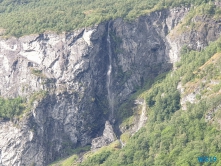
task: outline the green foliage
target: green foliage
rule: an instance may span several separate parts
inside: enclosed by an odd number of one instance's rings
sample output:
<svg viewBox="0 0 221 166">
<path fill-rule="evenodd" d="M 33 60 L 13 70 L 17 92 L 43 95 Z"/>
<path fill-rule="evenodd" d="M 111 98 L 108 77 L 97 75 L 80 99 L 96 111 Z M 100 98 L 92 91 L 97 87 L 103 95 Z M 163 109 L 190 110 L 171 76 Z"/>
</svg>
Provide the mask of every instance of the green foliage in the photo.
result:
<svg viewBox="0 0 221 166">
<path fill-rule="evenodd" d="M 19 97 L 12 99 L 8 99 L 0 98 L 0 118 L 7 119 L 12 119 L 13 117 L 18 116 L 23 113 L 24 109 L 25 109 L 24 104 L 25 100 L 20 97 Z"/>
<path fill-rule="evenodd" d="M 96 165 L 99 165 L 103 163 L 111 153 L 110 151 L 105 151 L 97 155 L 95 155 L 91 158 L 89 160 L 88 166 L 90 166 L 92 162 L 93 163 Z"/>
<path fill-rule="evenodd" d="M 43 79 L 43 82 L 41 83 L 45 84 L 53 82 L 54 80 L 50 78 L 46 78 L 48 77 L 42 72 L 44 71 L 36 69 L 35 68 L 31 68 L 31 74 L 32 74 Z"/>
<path fill-rule="evenodd" d="M 34 101 L 39 101 L 46 97 L 46 95 L 49 93 L 46 91 L 42 90 L 40 91 L 35 92 L 28 98 L 30 99 L 26 102 L 25 107 L 24 113 L 25 112 L 29 112 L 31 109 L 33 105 Z"/>
<path fill-rule="evenodd" d="M 72 166 L 74 162 L 75 163 L 77 161 L 78 157 L 77 153 L 78 154 L 83 153 L 90 150 L 90 146 L 88 145 L 83 147 L 79 147 L 74 149 L 71 148 L 71 144 L 70 142 L 66 142 L 62 145 L 67 144 L 65 145 L 70 147 L 66 147 L 70 149 L 64 149 L 69 151 L 68 152 L 68 153 L 70 156 L 62 160 L 56 161 L 53 163 L 49 165 L 51 166 Z"/>
<path fill-rule="evenodd" d="M 7 99 L 0 97 L 0 119 L 2 118 L 8 120 L 10 119 L 11 120 L 15 117 L 20 118 L 21 115 L 27 112 L 29 112 L 33 105 L 34 101 L 38 101 L 44 98 L 47 94 L 47 92 L 45 91 L 41 91 L 37 92 L 34 92 L 29 98 L 29 100 L 20 97 L 14 98 L 9 98 Z"/>
<path fill-rule="evenodd" d="M 50 165 L 51 166 L 72 166 L 74 162 L 77 162 L 75 161 L 79 158 L 78 157 L 77 155 L 73 155 L 69 157 L 68 158 L 58 162 L 56 162 Z"/>
<path fill-rule="evenodd" d="M 105 146 L 103 147 L 94 152 L 89 152 L 84 155 L 84 159 L 86 159 L 84 163 L 81 165 L 86 166 L 90 166 L 94 164 L 95 165 L 101 165 L 109 156 L 110 155 L 114 152 L 118 150 L 119 150 L 120 146 L 120 144 L 118 140 L 115 141 L 110 144 L 111 145 Z"/>
<path fill-rule="evenodd" d="M 42 77 L 42 70 L 33 69 L 32 67 L 31 72 L 31 73 L 37 76 Z"/>
<path fill-rule="evenodd" d="M 30 34 L 41 33 L 47 31 L 55 31 L 57 32 L 68 31 L 97 24 L 103 21 L 108 20 L 119 17 L 122 17 L 128 20 L 134 19 L 141 15 L 149 13 L 152 11 L 159 10 L 165 8 L 183 5 L 188 7 L 191 3 L 197 5 L 204 3 L 204 1 L 198 0 L 181 0 L 177 1 L 171 0 L 126 0 L 122 1 L 114 0 L 107 1 L 107 0 L 59 0 L 18 0 L 14 1 L 10 0 L 0 0 L 0 28 L 1 26 L 0 32 L 8 36 L 12 35 L 18 37 L 24 35 Z M 209 13 L 220 12 L 214 6 L 210 6 L 204 10 Z"/>
</svg>

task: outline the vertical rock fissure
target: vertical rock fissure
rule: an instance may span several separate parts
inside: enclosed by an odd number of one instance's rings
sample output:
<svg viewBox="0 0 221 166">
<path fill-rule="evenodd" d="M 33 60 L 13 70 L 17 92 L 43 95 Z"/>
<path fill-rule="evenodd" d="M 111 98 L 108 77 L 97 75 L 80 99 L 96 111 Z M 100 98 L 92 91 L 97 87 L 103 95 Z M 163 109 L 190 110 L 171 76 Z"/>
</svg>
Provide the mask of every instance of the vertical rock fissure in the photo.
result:
<svg viewBox="0 0 221 166">
<path fill-rule="evenodd" d="M 108 24 L 108 31 L 107 29 L 108 33 L 107 38 L 108 52 L 109 62 L 107 74 L 107 83 L 106 81 L 108 96 L 108 101 L 110 112 L 109 120 L 112 121 L 114 118 L 114 102 L 113 98 L 112 85 L 112 57 L 111 42 L 109 31 L 110 31 L 110 21 Z"/>
</svg>

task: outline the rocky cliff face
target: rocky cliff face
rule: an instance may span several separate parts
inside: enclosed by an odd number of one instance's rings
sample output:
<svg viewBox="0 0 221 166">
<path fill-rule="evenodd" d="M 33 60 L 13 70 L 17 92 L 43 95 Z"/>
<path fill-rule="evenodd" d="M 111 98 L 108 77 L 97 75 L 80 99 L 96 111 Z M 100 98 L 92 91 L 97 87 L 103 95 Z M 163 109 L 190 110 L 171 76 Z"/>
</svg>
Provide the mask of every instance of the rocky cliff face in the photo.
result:
<svg viewBox="0 0 221 166">
<path fill-rule="evenodd" d="M 188 26 L 182 23 L 181 22 L 179 26 L 174 27 L 174 28 L 166 37 L 169 44 L 170 49 L 169 51 L 169 55 L 172 62 L 176 62 L 179 61 L 180 57 L 179 55 L 180 49 L 184 46 L 192 50 L 196 50 L 200 51 L 201 50 L 209 44 L 209 42 L 214 41 L 220 37 L 221 30 L 220 21 L 221 20 L 216 20 L 208 16 L 196 16 L 191 19 L 191 21 L 194 26 L 195 27 L 191 27 L 189 24 Z M 174 12 L 177 13 L 177 11 L 175 8 Z"/>
<path fill-rule="evenodd" d="M 110 143 L 116 140 L 116 137 L 114 132 L 112 126 L 109 121 L 106 121 L 105 126 L 103 133 L 103 135 L 99 137 L 93 139 L 91 145 L 92 143 L 91 150 L 96 150 L 97 148 L 101 148 L 101 147 L 109 145 Z"/>
<path fill-rule="evenodd" d="M 0 92 L 2 97 L 14 97 L 18 96 L 27 97 L 28 101 L 32 106 L 26 114 L 19 120 L 12 122 L 0 120 L 0 165 L 28 165 L 35 164 L 38 166 L 43 166 L 59 158 L 67 155 L 70 150 L 80 146 L 84 146 L 91 143 L 92 139 L 102 135 L 106 121 L 111 119 L 111 124 L 114 125 L 115 113 L 119 106 L 133 93 L 149 79 L 152 79 L 160 73 L 170 70 L 173 62 L 177 61 L 178 57 L 178 51 L 185 43 L 187 37 L 193 45 L 197 39 L 197 35 L 192 32 L 188 32 L 183 36 L 172 37 L 169 35 L 184 16 L 188 12 L 188 8 L 177 8 L 172 10 L 165 10 L 152 13 L 147 16 L 143 16 L 132 22 L 126 22 L 119 18 L 111 21 L 102 23 L 97 26 L 63 34 L 47 33 L 39 35 L 34 35 L 22 37 L 18 39 L 14 38 L 0 40 Z M 110 118 L 110 103 L 107 99 L 110 90 L 113 101 L 113 117 Z M 217 37 L 205 39 L 204 45 Z M 109 79 L 107 76 L 110 64 L 112 68 Z M 107 84 L 108 78 L 111 83 Z M 220 30 L 214 29 L 216 33 Z M 109 56 L 111 52 L 111 62 Z"/>
</svg>

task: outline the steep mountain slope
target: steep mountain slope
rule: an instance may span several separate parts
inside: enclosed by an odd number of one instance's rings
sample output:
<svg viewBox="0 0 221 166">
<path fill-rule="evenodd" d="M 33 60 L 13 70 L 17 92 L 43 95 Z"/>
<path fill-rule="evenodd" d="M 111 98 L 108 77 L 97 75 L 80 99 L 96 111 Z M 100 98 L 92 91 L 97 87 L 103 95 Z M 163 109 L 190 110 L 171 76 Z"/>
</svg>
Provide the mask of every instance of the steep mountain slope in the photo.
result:
<svg viewBox="0 0 221 166">
<path fill-rule="evenodd" d="M 221 125 L 220 122 L 220 101 L 221 97 L 220 92 L 220 61 L 221 57 L 220 48 L 221 41 L 220 40 L 214 43 L 213 43 L 201 53 L 193 51 L 181 56 L 181 63 L 179 69 L 168 74 L 168 76 L 161 80 L 157 79 L 150 89 L 139 96 L 140 98 L 144 97 L 147 101 L 149 108 L 147 109 L 148 121 L 145 127 L 132 137 L 123 149 L 121 149 L 120 144 L 115 141 L 115 146 L 111 145 L 92 154 L 87 153 L 84 158 L 86 160 L 80 165 L 201 165 L 198 160 L 198 157 L 203 156 L 208 156 L 212 157 L 212 162 L 206 162 L 202 165 L 221 165 L 219 158 L 221 157 L 220 130 Z M 171 107 L 175 101 L 180 101 L 179 97 L 175 100 L 177 98 L 170 95 L 177 89 L 181 91 L 181 101 L 183 108 L 177 111 L 166 119 L 161 119 L 165 117 L 164 111 L 168 110 L 172 111 Z M 186 71 L 187 67 L 192 69 L 188 70 L 193 74 L 189 81 L 184 81 L 187 75 Z M 156 104 L 152 105 L 150 100 L 153 96 L 157 96 L 154 99 Z M 75 160 L 65 165 L 77 164 L 77 155 Z M 196 56 L 193 62 L 188 62 L 192 60 L 193 54 Z M 64 161 L 70 161 L 71 157 Z M 195 97 L 190 98 L 191 94 L 195 96 Z M 174 87 L 169 86 L 167 84 L 174 85 Z M 168 99 L 173 102 L 168 103 Z M 166 102 L 166 104 L 161 104 Z"/>
<path fill-rule="evenodd" d="M 220 6 L 207 3 L 196 8 L 184 7 L 177 7 L 155 11 L 129 22 L 119 18 L 103 22 L 95 26 L 74 31 L 58 34 L 51 32 L 17 38 L 11 37 L 7 39 L 1 37 L 0 44 L 0 77 L 1 81 L 0 90 L 1 97 L 0 104 L 0 165 L 33 165 L 42 166 L 64 157 L 87 150 L 92 143 L 92 150 L 110 144 L 110 148 L 104 147 L 100 149 L 94 154 L 88 154 L 82 158 L 82 153 L 78 161 L 84 160 L 83 165 L 146 165 L 165 165 L 198 164 L 194 157 L 198 155 L 220 155 L 219 132 L 213 125 L 208 125 L 204 118 L 204 114 L 210 115 L 212 110 L 219 110 L 219 93 L 212 98 L 206 98 L 207 92 L 194 92 L 191 103 L 187 103 L 193 91 L 188 89 L 198 74 L 201 80 L 206 77 L 205 72 L 210 64 L 214 65 L 219 63 L 209 61 L 202 67 L 204 63 L 220 49 L 220 42 L 211 45 L 204 52 L 203 50 L 210 42 L 218 39 L 221 31 L 218 14 Z M 218 81 L 219 71 L 214 71 L 214 82 Z M 67 163 L 71 164 L 77 157 L 72 156 Z M 181 61 L 174 65 L 180 58 L 180 49 L 182 54 Z M 139 131 L 138 130 L 147 122 L 147 125 Z M 219 59 L 218 54 L 214 56 L 215 60 Z M 177 69 L 169 74 L 166 73 L 173 69 Z M 212 111 L 218 115 L 220 111 Z M 195 98 L 201 101 L 197 104 Z M 192 151 L 186 157 L 187 151 Z M 216 120 L 219 124 L 219 115 Z M 206 87 L 211 85 L 205 83 Z M 194 23 L 190 25 L 190 20 Z"/>
<path fill-rule="evenodd" d="M 150 89 L 138 97 L 144 97 L 147 102 L 147 112 L 148 120 L 146 126 L 133 136 L 129 140 L 124 148 L 120 150 L 104 149 L 102 153 L 95 154 L 90 157 L 85 157 L 85 161 L 81 165 L 102 165 L 106 166 L 117 165 L 192 165 L 220 165 L 221 149 L 220 139 L 221 135 L 220 128 L 220 101 L 221 97 L 220 92 L 220 78 L 221 73 L 220 66 L 220 49 L 221 39 L 211 45 L 201 52 L 191 51 L 181 56 L 181 61 L 177 70 L 169 73 L 164 79 L 158 80 L 154 83 Z M 211 161 L 204 161 L 204 164 L 199 162 L 197 158 L 201 156 L 213 157 Z M 186 81 L 190 71 L 193 75 Z M 182 91 L 180 97 L 177 88 Z M 187 97 L 192 94 L 195 97 Z M 186 105 L 185 109 L 180 107 Z M 182 105 L 179 104 L 181 99 Z"/>
<path fill-rule="evenodd" d="M 29 164 L 35 163 L 38 165 L 44 165 L 61 157 L 70 154 L 72 150 L 79 146 L 84 146 L 91 143 L 92 139 L 101 135 L 105 125 L 105 121 L 109 120 L 112 124 L 116 123 L 116 111 L 111 109 L 112 105 L 108 97 L 110 94 L 114 98 L 113 105 L 116 110 L 139 87 L 143 86 L 143 83 L 161 73 L 170 70 L 172 66 L 170 62 L 167 49 L 166 34 L 163 27 L 167 27 L 167 19 L 171 28 L 170 22 L 179 22 L 186 10 L 184 9 L 178 9 L 179 13 L 166 10 L 154 13 L 149 16 L 142 17 L 132 23 L 128 23 L 120 19 L 102 23 L 95 27 L 58 35 L 50 33 L 1 40 L 1 90 L 2 97 L 16 97 L 21 96 L 27 99 L 25 114 L 17 122 L 14 118 L 15 127 L 11 122 L 3 121 L 10 117 L 5 116 L 1 124 L 1 138 L 1 160 L 4 165 Z M 6 130 L 17 131 L 9 134 Z M 109 66 L 113 67 L 111 73 L 109 73 Z M 110 78 L 111 84 L 107 83 Z M 176 15 L 182 15 L 177 18 Z M 112 61 L 109 60 L 111 55 Z"/>
<path fill-rule="evenodd" d="M 147 125 L 132 137 L 130 133 L 133 128 L 136 124 L 136 114 L 140 114 L 140 109 L 130 104 L 133 100 L 128 101 L 128 105 L 136 108 L 135 115 L 122 123 L 124 133 L 120 138 L 125 141 L 123 149 L 120 142 L 115 142 L 114 146 L 112 145 L 102 148 L 95 152 L 85 153 L 83 162 L 79 164 L 77 158 L 70 163 L 83 166 L 96 165 L 112 166 L 113 165 L 195 165 L 220 165 L 221 151 L 220 136 L 220 98 L 220 78 L 221 72 L 220 68 L 221 50 L 221 40 L 219 39 L 204 49 L 205 40 L 213 36 L 218 36 L 219 32 L 215 30 L 211 27 L 219 27 L 219 24 L 211 24 L 214 20 L 209 16 L 203 18 L 198 15 L 191 20 L 203 20 L 201 28 L 194 27 L 192 31 L 184 31 L 185 34 L 193 35 L 195 33 L 200 34 L 198 39 L 186 40 L 183 38 L 177 38 L 173 41 L 181 41 L 176 43 L 175 47 L 181 43 L 184 47 L 179 51 L 181 52 L 180 61 L 174 65 L 175 70 L 157 77 L 152 85 L 147 86 L 148 90 L 142 89 L 138 96 L 138 100 L 144 99 L 146 102 Z M 179 35 L 184 36 L 180 31 L 180 24 L 167 36 Z M 202 156 L 212 157 L 211 161 L 200 163 L 198 158 Z M 202 31 L 207 32 L 209 28 L 209 36 L 201 40 Z M 202 47 L 197 47 L 198 42 L 202 42 Z M 128 112 L 131 108 L 126 106 Z M 185 18 L 181 24 L 185 24 Z M 70 161 L 70 157 L 64 161 Z M 213 35 L 212 31 L 218 35 Z M 202 51 L 193 51 L 197 49 Z M 56 166 L 63 162 L 55 164 Z M 185 36 L 187 39 L 189 36 Z"/>
</svg>

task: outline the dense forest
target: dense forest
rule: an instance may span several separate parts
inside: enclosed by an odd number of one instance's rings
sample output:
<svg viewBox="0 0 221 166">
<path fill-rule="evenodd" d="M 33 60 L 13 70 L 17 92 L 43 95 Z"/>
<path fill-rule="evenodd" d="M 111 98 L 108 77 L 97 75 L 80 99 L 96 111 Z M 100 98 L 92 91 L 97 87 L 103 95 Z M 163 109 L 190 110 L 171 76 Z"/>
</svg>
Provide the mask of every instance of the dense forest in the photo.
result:
<svg viewBox="0 0 221 166">
<path fill-rule="evenodd" d="M 41 33 L 47 31 L 54 31 L 59 32 L 68 31 L 97 24 L 103 21 L 113 19 L 119 17 L 124 18 L 128 20 L 134 19 L 139 16 L 148 13 L 152 11 L 159 10 L 165 8 L 183 5 L 190 6 L 190 4 L 199 5 L 205 3 L 210 0 L 145 0 L 126 0 L 122 1 L 116 0 L 0 0 L 0 34 L 6 36 L 14 36 L 19 37 L 23 35 L 31 34 L 36 33 Z"/>
</svg>

